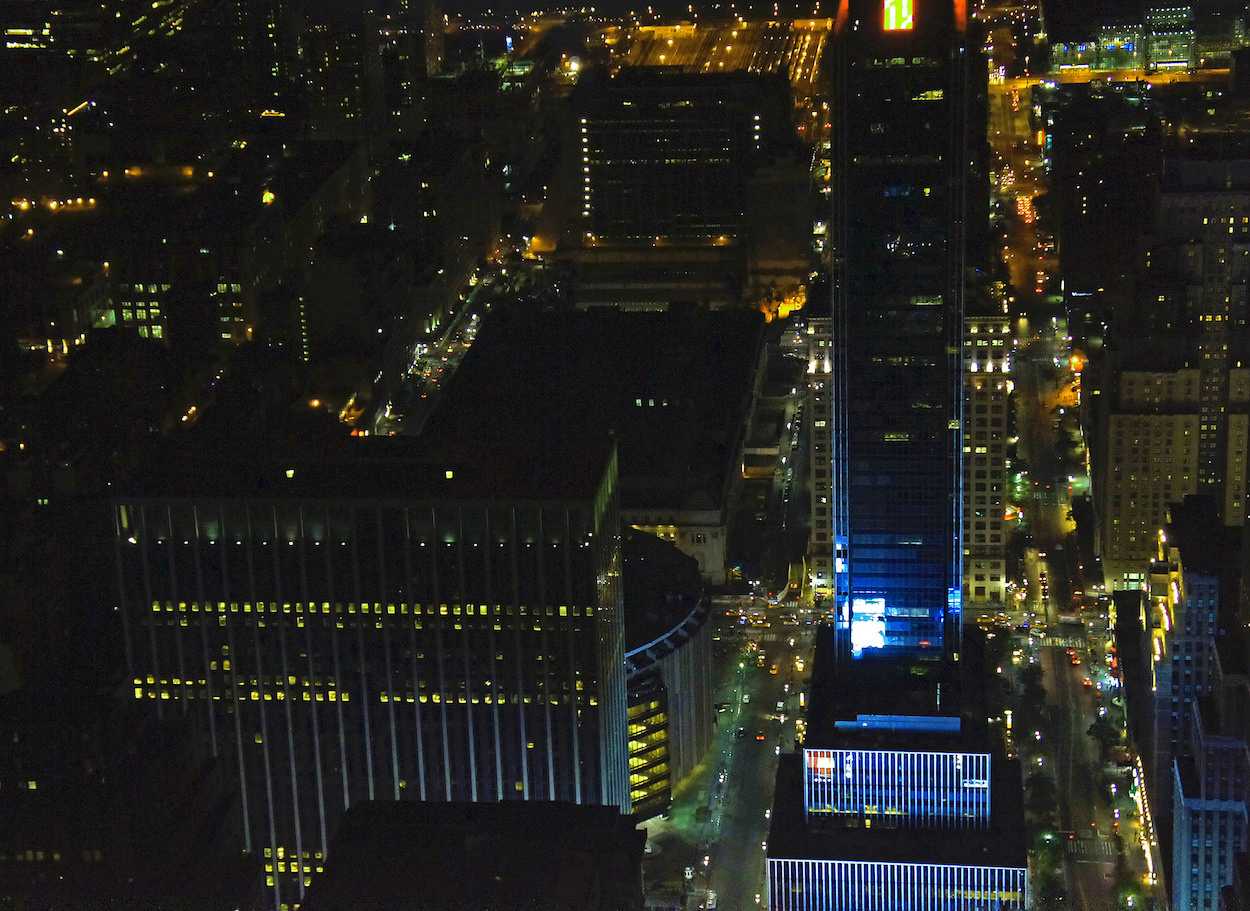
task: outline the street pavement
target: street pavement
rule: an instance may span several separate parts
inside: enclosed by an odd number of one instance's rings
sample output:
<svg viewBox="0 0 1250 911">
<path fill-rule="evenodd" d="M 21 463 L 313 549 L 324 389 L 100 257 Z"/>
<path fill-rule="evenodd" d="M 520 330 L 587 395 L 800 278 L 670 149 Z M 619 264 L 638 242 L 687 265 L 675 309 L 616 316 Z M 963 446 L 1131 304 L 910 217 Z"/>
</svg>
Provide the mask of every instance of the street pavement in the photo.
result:
<svg viewBox="0 0 1250 911">
<path fill-rule="evenodd" d="M 718 684 L 715 701 L 727 707 L 718 714 L 715 740 L 702 764 L 677 786 L 668 816 L 647 821 L 649 851 L 644 864 L 644 879 L 649 892 L 684 891 L 690 911 L 705 907 L 709 893 L 716 893 L 716 908 L 738 911 L 763 907 L 766 874 L 765 849 L 779 751 L 793 749 L 799 689 L 808 676 L 795 670 L 795 657 L 803 656 L 810 671 L 811 628 L 781 624 L 781 610 L 768 610 L 770 627 L 739 627 L 736 617 L 726 618 L 724 609 L 750 605 L 746 599 L 717 599 L 717 620 L 723 643 L 732 643 L 714 670 Z M 693 875 L 685 879 L 687 867 Z"/>
</svg>

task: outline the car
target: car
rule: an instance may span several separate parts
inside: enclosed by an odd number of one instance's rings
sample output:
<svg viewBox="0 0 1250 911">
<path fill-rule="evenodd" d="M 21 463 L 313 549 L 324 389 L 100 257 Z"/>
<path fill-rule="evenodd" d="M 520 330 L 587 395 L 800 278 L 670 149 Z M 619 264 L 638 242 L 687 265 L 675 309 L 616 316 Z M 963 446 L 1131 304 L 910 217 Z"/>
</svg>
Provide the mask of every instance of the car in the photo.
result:
<svg viewBox="0 0 1250 911">
<path fill-rule="evenodd" d="M 1072 655 L 1070 661 L 1072 666 L 1080 666 L 1082 662 L 1079 656 Z"/>
<path fill-rule="evenodd" d="M 763 731 L 757 731 L 755 737 L 756 741 L 763 741 L 767 738 Z"/>
<path fill-rule="evenodd" d="M 738 739 L 743 739 L 746 735 L 745 728 L 739 727 L 735 732 L 734 736 Z"/>
<path fill-rule="evenodd" d="M 1082 685 L 1086 688 L 1091 688 L 1093 685 L 1092 681 L 1090 677 L 1085 677 Z"/>
</svg>

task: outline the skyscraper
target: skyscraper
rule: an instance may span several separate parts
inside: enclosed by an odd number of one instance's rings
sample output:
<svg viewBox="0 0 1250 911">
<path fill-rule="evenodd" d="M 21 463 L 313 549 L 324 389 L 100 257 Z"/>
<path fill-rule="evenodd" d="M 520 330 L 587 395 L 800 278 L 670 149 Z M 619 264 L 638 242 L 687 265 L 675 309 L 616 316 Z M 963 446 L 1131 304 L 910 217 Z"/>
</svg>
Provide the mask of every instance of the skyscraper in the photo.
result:
<svg viewBox="0 0 1250 911">
<path fill-rule="evenodd" d="M 389 438 L 379 441 L 307 442 L 269 452 L 257 441 L 251 454 L 172 458 L 173 469 L 154 471 L 114 504 L 121 616 L 135 696 L 162 716 L 188 717 L 206 736 L 212 753 L 235 766 L 245 819 L 245 847 L 263 860 L 273 907 L 298 900 L 324 862 L 329 840 L 348 806 L 371 799 L 454 801 L 551 800 L 630 809 L 616 449 L 609 441 L 557 447 L 516 442 L 506 461 L 475 452 L 469 461 L 443 458 Z"/>
<path fill-rule="evenodd" d="M 967 201 L 977 116 L 970 116 L 970 43 L 965 3 L 955 0 L 841 0 L 835 24 L 833 240 L 832 517 L 837 602 L 843 641 L 857 657 L 867 649 L 902 655 L 957 653 L 962 569 L 962 393 L 960 343 L 965 291 Z"/>
</svg>

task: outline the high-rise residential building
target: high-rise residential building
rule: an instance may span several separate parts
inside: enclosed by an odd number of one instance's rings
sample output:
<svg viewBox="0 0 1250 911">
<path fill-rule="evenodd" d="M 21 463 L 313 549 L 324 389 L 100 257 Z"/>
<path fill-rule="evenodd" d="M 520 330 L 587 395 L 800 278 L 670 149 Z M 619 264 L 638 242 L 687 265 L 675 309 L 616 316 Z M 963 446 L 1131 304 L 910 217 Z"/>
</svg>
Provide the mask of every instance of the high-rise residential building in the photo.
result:
<svg viewBox="0 0 1250 911">
<path fill-rule="evenodd" d="M 1246 329 L 1247 283 L 1250 278 L 1250 251 L 1245 242 L 1250 233 L 1250 158 L 1209 160 L 1197 155 L 1166 160 L 1156 235 L 1150 240 L 1146 305 L 1173 317 L 1171 329 L 1189 328 L 1192 340 L 1187 347 L 1188 364 L 1198 371 L 1197 399 L 1200 424 L 1197 445 L 1199 487 L 1215 494 L 1224 485 L 1229 428 L 1226 422 L 1230 401 L 1230 371 L 1245 366 L 1248 342 Z M 1228 522 L 1240 526 L 1244 511 Z"/>
<path fill-rule="evenodd" d="M 1108 588 L 1139 587 L 1146 581 L 1156 549 L 1158 530 L 1164 526 L 1169 505 L 1197 492 L 1199 420 L 1198 408 L 1199 377 L 1196 368 L 1160 372 L 1126 371 L 1119 375 L 1118 389 L 1104 391 L 1098 398 L 1099 443 L 1095 464 L 1095 491 L 1100 501 L 1103 566 Z"/>
<path fill-rule="evenodd" d="M 963 1 L 842 0 L 835 20 L 833 150 L 833 361 L 831 407 L 833 477 L 831 498 L 837 609 L 853 655 L 872 650 L 937 656 L 957 652 L 962 582 L 963 383 L 961 358 L 966 274 L 969 177 L 984 130 L 972 75 L 976 56 Z"/>
<path fill-rule="evenodd" d="M 1010 377 L 1014 341 L 1008 316 L 968 316 L 965 321 L 964 354 L 965 413 L 963 427 L 963 601 L 970 610 L 979 606 L 999 608 L 1006 601 L 1006 542 L 1005 497 L 1007 466 L 1006 452 L 1012 383 Z"/>
<path fill-rule="evenodd" d="M 452 457 L 391 438 L 305 441 L 268 450 L 262 441 L 208 455 L 176 454 L 114 501 L 121 616 L 135 697 L 159 715 L 187 716 L 207 738 L 213 755 L 229 758 L 242 794 L 246 848 L 262 860 L 273 906 L 297 903 L 324 859 L 339 819 L 348 806 L 370 799 L 445 801 L 550 800 L 630 808 L 617 459 L 613 442 L 595 437 L 584 443 L 514 440 L 505 458 L 493 459 L 483 450 Z"/>
<path fill-rule="evenodd" d="M 1126 371 L 1109 358 L 1099 409 L 1094 488 L 1101 495 L 1104 570 L 1109 587 L 1141 585 L 1167 505 L 1193 492 L 1216 498 L 1224 525 L 1240 526 L 1247 515 L 1246 470 L 1250 441 L 1250 335 L 1247 331 L 1247 290 L 1250 272 L 1250 157 L 1230 139 L 1235 154 L 1200 144 L 1166 160 L 1154 231 L 1147 241 L 1146 268 L 1139 287 L 1137 317 L 1130 324 L 1113 326 L 1112 350 Z"/>
</svg>

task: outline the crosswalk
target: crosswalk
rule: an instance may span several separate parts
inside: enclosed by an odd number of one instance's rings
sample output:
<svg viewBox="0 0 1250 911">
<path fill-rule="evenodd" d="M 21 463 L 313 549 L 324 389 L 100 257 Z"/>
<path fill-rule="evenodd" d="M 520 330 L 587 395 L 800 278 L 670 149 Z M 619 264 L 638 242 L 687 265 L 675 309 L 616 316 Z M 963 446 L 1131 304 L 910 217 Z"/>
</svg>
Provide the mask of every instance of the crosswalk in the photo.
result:
<svg viewBox="0 0 1250 911">
<path fill-rule="evenodd" d="M 1104 858 L 1116 856 L 1116 848 L 1112 838 L 1101 835 L 1093 838 L 1072 838 L 1067 840 L 1067 853 L 1085 857 Z"/>
<path fill-rule="evenodd" d="M 1042 646 L 1063 648 L 1082 649 L 1086 647 L 1087 642 L 1082 638 L 1046 637 L 1042 642 Z"/>
</svg>

